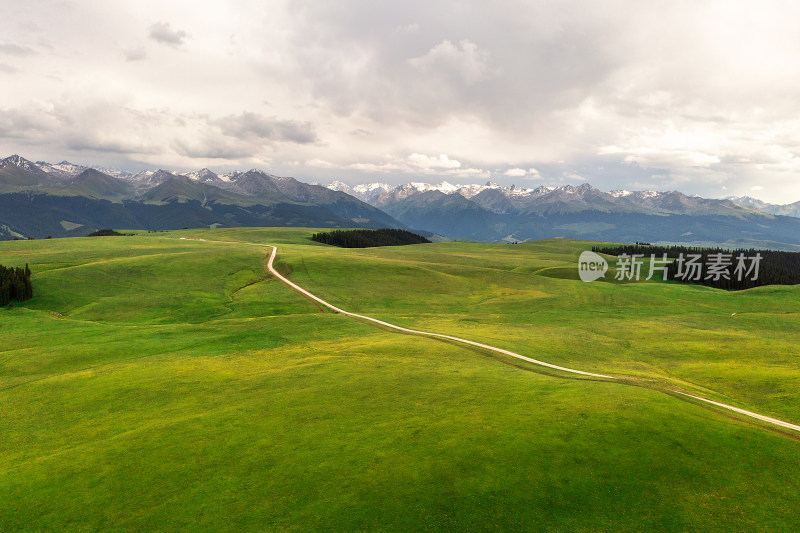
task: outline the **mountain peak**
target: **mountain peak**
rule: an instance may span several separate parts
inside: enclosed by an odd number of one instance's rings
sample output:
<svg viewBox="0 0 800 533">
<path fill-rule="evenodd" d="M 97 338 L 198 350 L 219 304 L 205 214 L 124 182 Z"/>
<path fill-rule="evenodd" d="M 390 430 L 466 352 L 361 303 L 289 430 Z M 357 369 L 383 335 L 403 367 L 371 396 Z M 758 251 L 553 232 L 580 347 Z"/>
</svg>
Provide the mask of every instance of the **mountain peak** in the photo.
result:
<svg viewBox="0 0 800 533">
<path fill-rule="evenodd" d="M 334 181 L 327 185 L 326 184 L 326 188 L 335 191 L 339 191 L 343 192 L 348 193 L 352 190 L 350 186 L 338 180 L 334 180 Z"/>
<path fill-rule="evenodd" d="M 43 161 L 37 161 L 36 165 L 42 170 L 53 177 L 70 179 L 75 177 L 87 170 L 87 167 L 71 163 L 65 160 L 64 160 L 56 164 L 50 164 Z"/>
<path fill-rule="evenodd" d="M 212 171 L 207 168 L 200 169 L 202 170 L 185 173 L 181 174 L 193 181 L 206 183 L 215 182 L 220 179 L 218 175 Z"/>
<path fill-rule="evenodd" d="M 460 187 L 452 184 L 446 181 L 443 181 L 437 185 L 436 184 L 436 189 L 447 194 L 449 194 L 458 191 Z"/>
<path fill-rule="evenodd" d="M 40 170 L 38 166 L 32 162 L 16 154 L 14 154 L 1 160 L 0 161 L 0 167 L 7 166 L 14 166 L 18 167 L 22 169 L 31 171 Z"/>
</svg>

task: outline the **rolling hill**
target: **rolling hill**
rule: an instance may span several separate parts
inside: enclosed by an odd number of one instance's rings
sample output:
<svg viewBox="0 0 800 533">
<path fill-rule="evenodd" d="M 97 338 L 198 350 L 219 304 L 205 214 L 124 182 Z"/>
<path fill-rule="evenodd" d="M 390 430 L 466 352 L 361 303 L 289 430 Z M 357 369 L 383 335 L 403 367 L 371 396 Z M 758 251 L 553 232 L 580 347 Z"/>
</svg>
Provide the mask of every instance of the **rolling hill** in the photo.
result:
<svg viewBox="0 0 800 533">
<path fill-rule="evenodd" d="M 520 244 L 446 243 L 383 248 L 343 249 L 313 243 L 310 228 L 221 229 L 111 237 L 1 242 L 0 257 L 7 266 L 31 265 L 34 299 L 1 309 L 0 416 L 0 530 L 318 530 L 467 531 L 560 530 L 793 531 L 800 528 L 800 443 L 790 433 L 668 392 L 670 385 L 794 423 L 800 421 L 800 379 L 796 357 L 800 287 L 763 287 L 737 293 L 670 283 L 584 283 L 577 279 L 577 257 L 593 243 L 559 240 Z M 247 242 L 277 245 L 277 269 L 295 283 L 337 306 L 414 329 L 439 332 L 493 345 L 561 366 L 644 380 L 616 383 L 572 375 L 449 342 L 392 332 L 321 309 L 263 271 L 267 249 Z"/>
</svg>

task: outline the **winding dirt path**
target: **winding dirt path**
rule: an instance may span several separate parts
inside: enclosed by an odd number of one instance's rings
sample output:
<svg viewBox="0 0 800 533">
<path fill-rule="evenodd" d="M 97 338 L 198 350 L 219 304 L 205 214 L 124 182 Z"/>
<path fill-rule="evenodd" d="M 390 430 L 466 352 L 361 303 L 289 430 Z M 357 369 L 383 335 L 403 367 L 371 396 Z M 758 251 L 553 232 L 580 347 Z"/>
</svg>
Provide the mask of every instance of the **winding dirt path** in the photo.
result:
<svg viewBox="0 0 800 533">
<path fill-rule="evenodd" d="M 269 273 L 296 291 L 335 312 L 351 317 L 371 322 L 400 332 L 448 340 L 476 347 L 560 371 L 592 377 L 617 381 L 636 382 L 636 378 L 612 376 L 588 372 L 555 365 L 524 356 L 520 354 L 492 346 L 448 335 L 434 333 L 406 328 L 370 317 L 349 312 L 341 309 L 320 298 L 292 282 L 275 270 L 273 263 L 277 253 L 277 246 L 244 242 L 229 241 L 206 241 L 232 244 L 244 244 L 272 248 L 267 265 Z M 749 411 L 682 391 L 671 387 L 669 391 L 697 400 L 749 417 L 780 427 L 798 432 L 800 432 L 800 425 L 793 424 Z M 205 239 L 182 239 L 204 241 Z"/>
<path fill-rule="evenodd" d="M 276 271 L 272 265 L 277 252 L 277 247 L 269 246 L 273 249 L 267 265 L 270 273 L 298 292 L 312 299 L 335 312 L 348 316 L 372 322 L 401 332 L 445 339 L 477 347 L 506 355 L 532 363 L 561 371 L 599 378 L 614 379 L 621 379 L 616 377 L 582 371 L 559 366 L 533 359 L 510 351 L 452 336 L 409 329 L 370 317 L 349 312 L 341 309 L 316 296 L 295 284 Z"/>
</svg>

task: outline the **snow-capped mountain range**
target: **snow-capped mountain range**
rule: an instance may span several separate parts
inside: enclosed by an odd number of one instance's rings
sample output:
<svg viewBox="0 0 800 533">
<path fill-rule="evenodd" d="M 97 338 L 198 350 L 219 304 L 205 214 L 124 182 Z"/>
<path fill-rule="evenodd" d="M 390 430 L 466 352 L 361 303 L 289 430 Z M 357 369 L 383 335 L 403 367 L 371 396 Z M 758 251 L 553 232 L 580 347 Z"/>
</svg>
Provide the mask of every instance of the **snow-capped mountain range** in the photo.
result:
<svg viewBox="0 0 800 533">
<path fill-rule="evenodd" d="M 706 199 L 696 196 L 688 196 L 676 191 L 645 191 L 615 190 L 605 193 L 586 183 L 578 186 L 566 185 L 557 187 L 545 186 L 526 188 L 513 185 L 503 186 L 490 181 L 482 185 L 475 184 L 459 185 L 443 181 L 437 184 L 411 182 L 397 186 L 379 182 L 361 184 L 352 187 L 340 181 L 334 181 L 325 186 L 331 190 L 342 191 L 370 204 L 381 207 L 418 194 L 433 192 L 449 195 L 457 194 L 493 211 L 504 213 L 509 212 L 509 205 L 518 207 L 557 202 L 567 204 L 593 204 L 601 210 L 618 209 L 626 211 L 644 209 L 650 211 L 680 214 L 689 214 L 736 211 L 740 209 L 753 210 L 770 214 L 800 217 L 800 202 L 781 206 L 767 203 L 750 197 L 732 197 L 724 199 Z M 509 202 L 502 202 L 499 198 L 505 198 Z"/>
<path fill-rule="evenodd" d="M 464 197 L 469 199 L 485 190 L 496 189 L 509 196 L 523 197 L 554 189 L 554 187 L 522 188 L 513 186 L 505 187 L 490 181 L 483 185 L 474 184 L 456 185 L 443 181 L 438 184 L 431 184 L 423 182 L 411 182 L 397 186 L 379 182 L 356 185 L 352 187 L 340 181 L 335 181 L 325 186 L 330 189 L 345 192 L 363 200 L 376 198 L 382 195 L 396 192 L 405 196 L 420 192 L 437 191 L 447 194 L 459 193 Z"/>
<path fill-rule="evenodd" d="M 333 191 L 321 186 L 306 184 L 289 177 L 277 177 L 257 169 L 244 172 L 236 171 L 219 175 L 208 169 L 191 172 L 174 172 L 163 169 L 134 173 L 92 168 L 63 161 L 56 164 L 40 161 L 35 163 L 15 155 L 0 160 L 0 239 L 11 238 L 85 235 L 98 228 L 167 229 L 194 227 L 292 226 L 327 227 L 403 227 L 403 225 L 381 210 L 344 193 Z"/>
<path fill-rule="evenodd" d="M 751 197 L 732 197 L 719 200 L 688 196 L 676 191 L 639 191 L 619 190 L 603 192 L 588 184 L 553 187 L 541 186 L 532 188 L 500 185 L 491 181 L 484 184 L 454 184 L 444 181 L 437 184 L 414 182 L 398 185 L 374 182 L 350 186 L 340 181 L 335 181 L 325 186 L 329 190 L 343 192 L 371 205 L 391 211 L 391 206 L 400 201 L 423 194 L 432 195 L 457 195 L 495 213 L 571 211 L 593 209 L 601 211 L 641 211 L 678 214 L 729 214 L 742 209 L 777 215 L 800 217 L 800 202 L 784 205 L 770 204 Z M 196 183 L 209 185 L 240 194 L 251 196 L 261 193 L 264 178 L 276 183 L 294 178 L 279 178 L 258 169 L 218 174 L 206 168 L 189 172 L 171 171 L 163 169 L 142 171 L 137 173 L 99 167 L 88 167 L 64 161 L 54 164 L 42 161 L 33 162 L 16 155 L 0 160 L 0 167 L 14 166 L 23 171 L 44 176 L 55 181 L 70 182 L 90 168 L 129 184 L 134 194 L 141 194 L 175 177 L 183 177 Z"/>
<path fill-rule="evenodd" d="M 189 172 L 171 171 L 162 169 L 156 170 L 146 170 L 137 173 L 115 169 L 100 167 L 90 167 L 78 165 L 65 161 L 55 164 L 39 161 L 33 163 L 17 155 L 0 160 L 0 165 L 11 164 L 28 171 L 40 170 L 57 179 L 68 180 L 73 178 L 90 168 L 111 176 L 131 183 L 145 185 L 156 185 L 174 176 L 184 176 L 196 182 L 214 184 L 234 182 L 238 176 L 243 175 L 247 172 L 235 171 L 221 174 L 217 174 L 207 168 Z M 268 175 L 259 169 L 252 169 L 248 172 L 258 172 Z"/>
<path fill-rule="evenodd" d="M 742 196 L 738 197 L 728 197 L 728 199 L 740 205 L 746 206 L 768 214 L 777 215 L 800 217 L 800 202 L 781 205 L 775 204 L 771 204 L 755 198 L 747 196 Z"/>
<path fill-rule="evenodd" d="M 93 227 L 168 229 L 184 227 L 285 225 L 315 227 L 405 227 L 457 239 L 517 241 L 558 237 L 620 242 L 651 241 L 776 247 L 800 250 L 800 202 L 779 207 L 750 198 L 708 199 L 672 191 L 601 191 L 588 184 L 528 188 L 487 182 L 483 185 L 411 182 L 397 186 L 379 182 L 350 186 L 338 181 L 325 186 L 304 183 L 289 177 L 278 177 L 257 169 L 217 174 L 209 169 L 181 172 L 158 169 L 135 173 L 77 165 L 64 161 L 58 163 L 32 162 L 16 155 L 0 160 L 0 201 L 5 206 L 0 212 L 0 238 L 27 235 L 71 236 Z"/>
<path fill-rule="evenodd" d="M 800 217 L 800 202 L 781 207 L 742 199 L 711 199 L 686 195 L 676 191 L 639 191 L 619 190 L 604 192 L 588 184 L 530 188 L 500 185 L 496 183 L 457 185 L 447 182 L 436 184 L 412 182 L 396 186 L 378 182 L 351 187 L 339 181 L 327 185 L 332 189 L 345 192 L 381 209 L 409 227 L 421 227 L 447 236 L 481 240 L 520 240 L 551 237 L 587 238 L 627 242 L 643 240 L 695 243 L 723 243 L 739 239 L 737 245 L 754 244 L 776 246 L 775 242 L 794 243 L 798 238 L 791 235 L 799 220 L 778 220 L 770 217 L 776 214 Z"/>
</svg>

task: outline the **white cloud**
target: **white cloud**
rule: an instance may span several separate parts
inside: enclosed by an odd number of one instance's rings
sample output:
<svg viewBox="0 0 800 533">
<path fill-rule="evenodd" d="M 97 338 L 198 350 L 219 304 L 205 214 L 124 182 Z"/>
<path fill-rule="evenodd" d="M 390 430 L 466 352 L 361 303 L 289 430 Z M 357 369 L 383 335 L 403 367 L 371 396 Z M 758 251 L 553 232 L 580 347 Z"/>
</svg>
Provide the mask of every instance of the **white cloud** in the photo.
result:
<svg viewBox="0 0 800 533">
<path fill-rule="evenodd" d="M 445 174 L 454 177 L 469 178 L 473 179 L 478 178 L 490 178 L 492 173 L 484 169 L 476 168 L 460 168 L 458 169 L 452 169 L 445 172 Z"/>
<path fill-rule="evenodd" d="M 456 169 L 462 166 L 461 165 L 460 161 L 451 159 L 445 154 L 441 154 L 436 157 L 431 157 L 423 154 L 413 153 L 407 157 L 411 165 L 422 170 L 441 169 Z"/>
<path fill-rule="evenodd" d="M 563 177 L 567 181 L 574 183 L 582 183 L 587 181 L 586 178 L 575 172 L 564 172 Z"/>
<path fill-rule="evenodd" d="M 504 173 L 505 176 L 514 177 L 522 177 L 527 175 L 528 173 L 525 169 L 521 168 L 513 168 L 506 170 Z"/>
<path fill-rule="evenodd" d="M 484 169 L 471 167 L 463 167 L 460 161 L 451 159 L 445 154 L 433 157 L 423 154 L 413 153 L 405 158 L 398 158 L 390 155 L 386 156 L 384 161 L 377 163 L 360 162 L 347 165 L 332 165 L 328 168 L 342 168 L 360 171 L 366 173 L 394 174 L 398 176 L 416 176 L 420 175 L 450 177 L 473 178 L 489 178 L 491 173 Z M 314 166 L 323 166 L 316 163 Z"/>
<path fill-rule="evenodd" d="M 336 168 L 336 165 L 326 160 L 321 159 L 317 158 L 312 158 L 314 159 L 307 160 L 305 163 L 307 166 L 319 168 Z M 295 166 L 299 163 L 293 162 L 293 166 Z"/>
<path fill-rule="evenodd" d="M 360 171 L 369 172 L 375 172 L 386 173 L 399 171 L 401 172 L 409 170 L 408 166 L 390 162 L 385 163 L 354 163 L 347 166 L 347 168 Z"/>
</svg>

